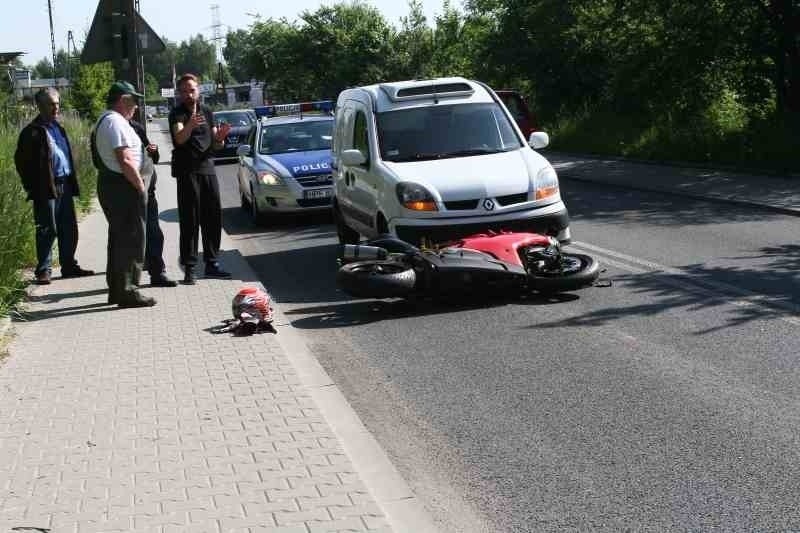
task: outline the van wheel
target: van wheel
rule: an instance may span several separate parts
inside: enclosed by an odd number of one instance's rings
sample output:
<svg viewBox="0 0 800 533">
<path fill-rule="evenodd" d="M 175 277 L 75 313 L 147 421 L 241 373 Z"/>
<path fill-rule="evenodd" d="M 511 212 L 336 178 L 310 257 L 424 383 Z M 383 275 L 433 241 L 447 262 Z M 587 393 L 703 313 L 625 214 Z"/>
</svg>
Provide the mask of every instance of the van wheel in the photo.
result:
<svg viewBox="0 0 800 533">
<path fill-rule="evenodd" d="M 335 205 L 333 213 L 338 237 L 340 244 L 357 244 L 360 239 L 360 234 L 356 231 L 348 227 L 345 223 L 338 205 Z"/>
</svg>

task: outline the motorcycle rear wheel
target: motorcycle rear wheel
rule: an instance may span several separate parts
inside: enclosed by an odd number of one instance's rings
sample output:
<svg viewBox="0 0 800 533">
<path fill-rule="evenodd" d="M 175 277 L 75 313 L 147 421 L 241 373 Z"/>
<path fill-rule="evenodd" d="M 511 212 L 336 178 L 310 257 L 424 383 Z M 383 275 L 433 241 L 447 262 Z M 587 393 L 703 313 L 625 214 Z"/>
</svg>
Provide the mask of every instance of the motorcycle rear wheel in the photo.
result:
<svg viewBox="0 0 800 533">
<path fill-rule="evenodd" d="M 406 296 L 413 292 L 416 280 L 416 274 L 413 268 L 394 261 L 359 261 L 343 265 L 337 272 L 336 281 L 338 286 L 345 292 L 353 296 L 367 298 L 386 298 Z"/>
<path fill-rule="evenodd" d="M 561 269 L 541 270 L 528 274 L 533 290 L 549 293 L 573 291 L 591 285 L 599 276 L 599 264 L 596 259 L 588 255 L 563 253 L 561 257 Z"/>
</svg>

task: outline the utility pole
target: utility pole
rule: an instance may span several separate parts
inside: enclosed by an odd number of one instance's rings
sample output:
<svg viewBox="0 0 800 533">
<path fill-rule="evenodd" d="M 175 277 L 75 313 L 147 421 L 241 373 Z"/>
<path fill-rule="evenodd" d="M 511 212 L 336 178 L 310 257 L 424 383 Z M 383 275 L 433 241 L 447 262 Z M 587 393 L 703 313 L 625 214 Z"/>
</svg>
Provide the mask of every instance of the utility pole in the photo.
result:
<svg viewBox="0 0 800 533">
<path fill-rule="evenodd" d="M 66 57 L 67 58 L 66 65 L 66 77 L 71 83 L 72 79 L 72 61 L 77 58 L 77 51 L 72 31 L 68 30 L 67 38 Z M 71 44 L 72 48 L 69 48 Z"/>
<path fill-rule="evenodd" d="M 219 13 L 219 4 L 211 4 L 212 18 L 212 23 L 213 35 L 212 39 L 215 44 L 215 50 L 218 66 L 218 70 L 216 84 L 216 94 L 218 101 L 224 96 L 226 105 L 227 105 L 227 95 L 225 85 L 224 73 L 222 61 L 222 42 L 223 38 L 221 32 L 222 25 Z"/>
<path fill-rule="evenodd" d="M 48 0 L 48 9 L 50 29 L 51 42 L 53 65 L 53 71 L 55 82 L 56 89 L 58 86 L 58 77 L 56 69 L 56 56 L 55 38 L 53 22 L 52 8 L 52 4 L 51 0 Z"/>
</svg>

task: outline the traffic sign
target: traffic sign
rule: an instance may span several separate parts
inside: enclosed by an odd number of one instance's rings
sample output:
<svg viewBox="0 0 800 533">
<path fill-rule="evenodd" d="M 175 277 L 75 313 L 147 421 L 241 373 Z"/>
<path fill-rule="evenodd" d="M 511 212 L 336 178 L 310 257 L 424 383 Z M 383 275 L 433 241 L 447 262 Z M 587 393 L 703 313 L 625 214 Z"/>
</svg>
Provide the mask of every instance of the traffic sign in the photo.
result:
<svg viewBox="0 0 800 533">
<path fill-rule="evenodd" d="M 121 0 L 100 0 L 81 55 L 81 63 L 89 64 L 120 59 L 130 59 L 128 52 L 134 43 L 128 36 L 129 28 L 133 26 L 127 21 L 121 6 Z M 138 41 L 139 54 L 145 55 L 158 53 L 166 49 L 164 42 L 138 13 L 134 11 L 135 24 Z M 115 58 L 114 54 L 115 48 L 114 43 L 115 39 L 121 40 L 122 58 Z"/>
<path fill-rule="evenodd" d="M 175 96 L 175 92 L 174 88 L 160 88 L 160 93 L 163 98 L 174 98 Z"/>
</svg>

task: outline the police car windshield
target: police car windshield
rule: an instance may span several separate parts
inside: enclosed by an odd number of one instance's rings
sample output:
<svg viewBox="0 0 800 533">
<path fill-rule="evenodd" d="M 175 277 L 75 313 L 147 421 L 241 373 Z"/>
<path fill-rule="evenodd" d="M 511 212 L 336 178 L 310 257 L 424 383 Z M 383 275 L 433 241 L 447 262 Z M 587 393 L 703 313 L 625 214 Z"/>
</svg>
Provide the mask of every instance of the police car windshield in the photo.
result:
<svg viewBox="0 0 800 533">
<path fill-rule="evenodd" d="M 377 126 L 382 160 L 397 162 L 472 156 L 515 150 L 523 146 L 501 108 L 495 103 L 469 103 L 449 105 L 442 104 L 384 112 L 377 115 Z"/>
<path fill-rule="evenodd" d="M 251 114 L 245 111 L 225 111 L 223 112 L 218 112 L 214 113 L 214 118 L 217 123 L 226 123 L 232 126 L 248 126 L 252 124 L 254 120 L 254 114 Z"/>
<path fill-rule="evenodd" d="M 262 128 L 259 143 L 259 153 L 266 155 L 299 151 L 330 150 L 331 146 L 333 120 L 315 120 L 283 124 L 267 125 Z"/>
</svg>

